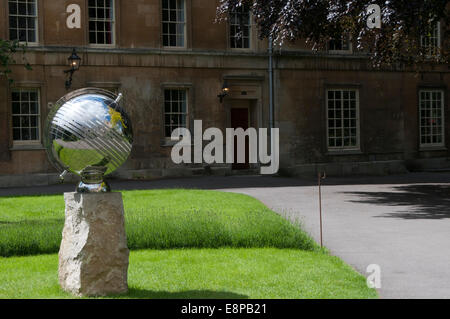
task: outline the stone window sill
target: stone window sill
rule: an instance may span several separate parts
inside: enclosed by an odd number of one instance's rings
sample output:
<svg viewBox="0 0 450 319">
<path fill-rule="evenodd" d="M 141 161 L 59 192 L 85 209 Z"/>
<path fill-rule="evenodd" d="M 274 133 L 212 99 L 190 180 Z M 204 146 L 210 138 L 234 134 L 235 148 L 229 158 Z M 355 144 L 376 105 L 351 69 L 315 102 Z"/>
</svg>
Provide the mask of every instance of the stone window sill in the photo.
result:
<svg viewBox="0 0 450 319">
<path fill-rule="evenodd" d="M 13 151 L 28 151 L 41 150 L 45 150 L 45 148 L 40 144 L 34 144 L 36 145 L 30 144 L 25 144 L 23 145 L 15 145 L 11 148 L 8 150 Z"/>
<path fill-rule="evenodd" d="M 161 142 L 161 147 L 172 147 L 176 144 L 180 142 L 182 140 L 172 140 L 168 139 L 166 140 Z M 192 143 L 188 145 L 184 145 L 186 146 L 191 147 L 194 145 Z"/>
<path fill-rule="evenodd" d="M 360 150 L 329 150 L 326 154 L 326 155 L 331 156 L 350 155 L 360 155 L 364 153 Z"/>
<path fill-rule="evenodd" d="M 439 146 L 429 147 L 424 146 L 420 147 L 419 151 L 423 152 L 436 151 L 448 151 L 448 148 L 444 146 Z"/>
</svg>

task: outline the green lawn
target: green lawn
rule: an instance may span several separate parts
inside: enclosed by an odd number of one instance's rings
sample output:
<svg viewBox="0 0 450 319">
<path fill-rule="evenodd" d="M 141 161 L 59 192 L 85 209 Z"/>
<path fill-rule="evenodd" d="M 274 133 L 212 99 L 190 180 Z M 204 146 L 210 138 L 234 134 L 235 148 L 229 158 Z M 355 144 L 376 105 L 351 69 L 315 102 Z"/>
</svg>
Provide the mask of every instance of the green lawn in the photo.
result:
<svg viewBox="0 0 450 319">
<path fill-rule="evenodd" d="M 221 248 L 219 249 L 186 249 L 133 251 L 130 256 L 129 281 L 129 294 L 115 298 L 284 298 L 377 298 L 375 290 L 367 288 L 364 278 L 338 259 L 323 252 L 314 252 L 291 249 L 261 248 Z M 0 298 L 74 298 L 60 290 L 57 280 L 58 255 L 42 255 L 37 256 L 0 258 Z"/>
<path fill-rule="evenodd" d="M 245 195 L 212 191 L 188 190 L 123 191 L 128 242 L 131 249 L 129 275 L 129 294 L 117 298 L 377 298 L 376 290 L 367 288 L 364 277 L 337 258 L 320 249 L 308 235 L 301 230 L 300 226 L 289 222 L 272 211 L 255 199 Z M 62 195 L 52 196 L 14 197 L 0 197 L 0 257 L 0 294 L 0 298 L 73 298 L 60 290 L 57 280 L 58 252 L 64 219 L 64 203 Z"/>
<path fill-rule="evenodd" d="M 130 249 L 208 248 L 229 247 L 262 247 L 295 248 L 308 250 L 315 249 L 315 243 L 297 226 L 292 224 L 270 210 L 257 200 L 245 195 L 213 191 L 185 190 L 123 191 L 128 245 Z M 29 255 L 58 252 L 64 220 L 64 201 L 61 195 L 55 196 L 8 197 L 0 198 L 0 256 Z"/>
</svg>

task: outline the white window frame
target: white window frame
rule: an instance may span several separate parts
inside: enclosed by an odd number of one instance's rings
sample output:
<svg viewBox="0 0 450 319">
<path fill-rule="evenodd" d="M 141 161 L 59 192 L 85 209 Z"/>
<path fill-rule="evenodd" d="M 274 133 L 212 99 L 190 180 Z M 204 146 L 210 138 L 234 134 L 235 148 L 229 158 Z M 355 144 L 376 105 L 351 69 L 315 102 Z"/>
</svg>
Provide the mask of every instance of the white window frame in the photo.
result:
<svg viewBox="0 0 450 319">
<path fill-rule="evenodd" d="M 438 51 L 441 47 L 441 25 L 440 21 L 437 21 L 436 24 L 437 32 L 436 36 L 437 44 L 436 46 L 429 46 L 431 45 L 425 46 L 424 43 L 423 43 L 427 37 L 430 45 L 431 44 L 431 40 L 428 36 L 424 35 L 421 35 L 420 43 L 421 47 L 430 50 L 437 49 Z M 431 38 L 434 38 L 432 34 Z"/>
<path fill-rule="evenodd" d="M 35 37 L 36 41 L 33 42 L 19 41 L 20 44 L 26 44 L 30 46 L 37 46 L 39 43 L 39 0 L 34 0 L 35 2 L 35 10 L 36 8 L 35 16 L 27 16 L 19 15 L 18 12 L 14 15 L 12 16 L 23 17 L 31 17 L 35 19 Z M 7 0 L 7 4 L 8 4 L 7 8 L 8 12 L 8 38 L 10 38 L 10 33 L 11 27 L 9 24 L 9 19 L 11 15 L 10 13 L 10 9 L 9 5 L 10 1 L 20 2 L 19 1 L 21 0 Z M 19 30 L 18 26 L 18 24 L 16 29 Z"/>
<path fill-rule="evenodd" d="M 173 141 L 170 136 L 166 135 L 166 123 L 166 115 L 179 114 L 184 114 L 185 120 L 185 128 L 189 129 L 189 89 L 184 87 L 172 87 L 168 86 L 163 88 L 163 131 L 164 137 L 167 143 L 168 142 Z M 174 91 L 175 90 L 180 91 L 184 91 L 185 93 L 185 98 L 186 108 L 185 112 L 166 112 L 165 107 L 166 101 L 165 96 L 166 90 Z M 173 131 L 172 129 L 171 134 Z M 172 100 L 169 101 L 172 102 Z"/>
<path fill-rule="evenodd" d="M 342 35 L 341 38 L 341 42 L 345 41 L 345 37 L 347 37 L 348 41 L 348 49 L 336 50 L 330 50 L 329 47 L 331 41 L 337 41 L 335 40 L 330 40 L 327 44 L 327 52 L 330 54 L 351 54 L 353 51 L 352 38 L 348 35 Z"/>
<path fill-rule="evenodd" d="M 419 144 L 421 149 L 431 148 L 438 147 L 445 147 L 445 106 L 444 108 L 445 102 L 445 95 L 443 89 L 420 89 L 419 92 Z M 422 93 L 430 93 L 432 96 L 432 93 L 441 93 L 441 133 L 440 131 L 441 137 L 441 143 L 422 143 L 422 137 L 430 135 L 433 136 L 432 132 L 429 134 L 422 135 L 422 130 L 423 126 L 422 125 Z M 432 130 L 433 126 L 430 126 L 431 130 Z M 434 102 L 432 99 L 430 103 Z"/>
<path fill-rule="evenodd" d="M 107 48 L 115 47 L 116 45 L 116 1 L 114 0 L 104 0 L 107 1 L 112 1 L 112 6 L 111 4 L 112 12 L 112 16 L 111 21 L 112 25 L 111 32 L 112 37 L 111 38 L 112 44 L 108 44 L 90 43 L 90 36 L 91 30 L 89 27 L 90 22 L 93 21 L 99 21 L 106 22 L 107 20 L 106 18 L 102 19 L 91 18 L 89 15 L 89 4 L 89 0 L 87 0 L 87 8 L 88 26 L 87 24 L 88 39 L 87 39 L 90 47 Z"/>
<path fill-rule="evenodd" d="M 327 88 L 326 91 L 326 126 L 326 133 L 327 141 L 326 139 L 327 147 L 328 151 L 332 152 L 349 151 L 360 151 L 360 108 L 359 89 L 353 88 Z M 356 145 L 352 146 L 345 146 L 343 141 L 341 146 L 330 146 L 330 142 L 329 129 L 330 131 L 329 122 L 329 91 L 341 91 L 341 120 L 342 122 L 341 127 L 343 131 L 345 129 L 344 124 L 343 91 L 355 92 L 356 112 Z M 342 132 L 342 139 L 346 138 Z"/>
<path fill-rule="evenodd" d="M 18 146 L 22 146 L 33 145 L 31 146 L 41 145 L 42 137 L 41 114 L 41 92 L 40 88 L 34 87 L 17 87 L 10 90 L 10 99 L 11 121 L 11 131 L 13 143 L 14 147 Z M 13 118 L 15 115 L 13 112 L 13 104 L 12 95 L 16 90 L 20 92 L 25 91 L 29 91 L 27 92 L 33 91 L 37 93 L 37 100 L 38 114 L 28 114 L 23 116 L 37 116 L 37 121 L 39 138 L 35 140 L 14 140 L 14 135 L 13 131 L 14 129 L 13 122 Z M 17 116 L 21 116 L 21 114 Z M 31 126 L 28 127 L 31 128 Z"/>
<path fill-rule="evenodd" d="M 247 48 L 232 47 L 231 45 L 232 41 L 232 38 L 235 37 L 231 32 L 231 27 L 234 26 L 239 26 L 239 24 L 232 24 L 231 21 L 231 17 L 230 17 L 228 25 L 228 37 L 227 42 L 228 40 L 228 46 L 231 50 L 242 51 L 247 51 L 252 50 L 253 46 L 253 19 L 251 11 L 249 7 L 249 12 L 248 33 L 248 39 L 249 47 Z M 242 37 L 241 39 L 238 41 L 242 41 Z M 229 13 L 232 14 L 237 14 L 235 13 Z"/>
<path fill-rule="evenodd" d="M 179 23 L 178 18 L 178 12 L 177 15 L 177 22 L 170 21 L 170 11 L 175 9 L 170 8 L 170 6 L 166 9 L 163 6 L 163 1 L 161 0 L 161 37 L 162 47 L 166 49 L 185 49 L 187 46 L 187 0 L 176 0 L 177 6 L 176 11 L 182 11 L 178 7 L 178 1 L 183 1 L 183 7 L 184 21 Z M 176 40 L 179 34 L 177 28 L 179 24 L 183 24 L 183 46 L 177 45 L 174 46 L 170 45 L 170 37 L 175 35 Z M 167 31 L 170 33 L 164 33 L 164 24 L 174 24 L 177 26 L 175 27 L 176 33 L 171 35 L 170 30 Z M 169 21 L 166 21 L 162 18 L 164 17 L 163 10 L 169 10 Z M 164 45 L 164 39 L 165 35 L 169 37 L 169 45 Z M 168 0 L 168 4 L 171 2 Z"/>
</svg>

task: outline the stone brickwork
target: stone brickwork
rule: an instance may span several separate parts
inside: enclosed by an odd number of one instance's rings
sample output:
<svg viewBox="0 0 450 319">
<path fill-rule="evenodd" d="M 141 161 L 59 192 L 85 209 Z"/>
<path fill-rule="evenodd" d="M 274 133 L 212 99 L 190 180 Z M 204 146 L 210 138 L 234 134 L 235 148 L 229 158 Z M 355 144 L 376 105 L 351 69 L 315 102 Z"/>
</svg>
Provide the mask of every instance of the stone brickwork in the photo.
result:
<svg viewBox="0 0 450 319">
<path fill-rule="evenodd" d="M 91 86 L 113 89 L 123 93 L 127 110 L 132 120 L 135 136 L 133 151 L 127 163 L 121 168 L 122 176 L 144 176 L 151 171 L 165 173 L 177 170 L 202 168 L 202 165 L 176 166 L 170 160 L 171 146 L 164 140 L 163 88 L 185 88 L 188 93 L 188 126 L 192 126 L 195 118 L 203 120 L 204 128 L 214 126 L 223 130 L 230 125 L 230 109 L 251 103 L 251 124 L 257 128 L 269 126 L 268 66 L 267 43 L 258 39 L 254 27 L 251 50 L 230 50 L 226 23 L 213 23 L 217 1 L 203 0 L 187 1 L 186 48 L 166 49 L 161 44 L 160 0 L 116 0 L 116 44 L 108 49 L 89 46 L 85 22 L 80 29 L 69 30 L 65 25 L 65 1 L 44 2 L 39 0 L 40 16 L 39 45 L 29 48 L 28 59 L 34 69 L 28 72 L 20 65 L 12 67 L 16 87 L 39 87 L 41 105 L 40 120 L 42 128 L 50 106 L 65 94 L 63 70 L 67 69 L 67 58 L 74 46 L 82 59 L 81 69 L 74 74 L 73 89 Z M 343 54 L 312 53 L 301 40 L 280 50 L 275 50 L 274 68 L 275 98 L 275 123 L 280 129 L 280 162 L 282 170 L 295 172 L 299 166 L 312 167 L 317 164 L 333 167 L 334 163 L 357 163 L 399 161 L 411 164 L 416 160 L 450 157 L 448 146 L 422 150 L 419 145 L 419 108 L 418 91 L 422 88 L 436 88 L 444 91 L 445 134 L 446 146 L 450 140 L 449 72 L 447 67 L 437 66 L 418 72 L 414 70 L 372 70 L 366 56 L 358 52 Z M 357 152 L 330 152 L 327 147 L 327 118 L 325 94 L 327 88 L 355 88 L 359 90 L 360 146 Z M 6 84 L 1 84 L 0 92 L 0 175 L 31 174 L 51 174 L 55 171 L 47 161 L 45 151 L 38 146 L 15 146 L 12 140 L 10 90 Z M 0 20 L 0 38 L 8 35 L 6 1 L 0 3 L 0 14 L 6 18 Z M 230 94 L 221 104 L 217 96 L 226 77 L 231 88 Z M 74 0 L 84 12 L 87 1 Z M 447 160 L 433 161 L 439 166 Z M 128 174 L 127 170 L 144 173 Z M 344 169 L 348 173 L 358 170 Z"/>
</svg>

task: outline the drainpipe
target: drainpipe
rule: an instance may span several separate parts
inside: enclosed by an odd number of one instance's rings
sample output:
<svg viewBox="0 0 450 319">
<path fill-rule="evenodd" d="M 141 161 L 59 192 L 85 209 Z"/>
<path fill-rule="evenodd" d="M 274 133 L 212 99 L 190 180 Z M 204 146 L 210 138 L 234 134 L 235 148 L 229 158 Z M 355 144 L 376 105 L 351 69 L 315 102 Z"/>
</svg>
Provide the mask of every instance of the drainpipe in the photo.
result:
<svg viewBox="0 0 450 319">
<path fill-rule="evenodd" d="M 274 128 L 274 99 L 273 68 L 273 43 L 272 36 L 269 36 L 269 46 L 268 50 L 269 56 L 269 67 L 268 71 L 269 77 L 269 126 L 269 133 L 271 137 L 271 128 Z"/>
</svg>

